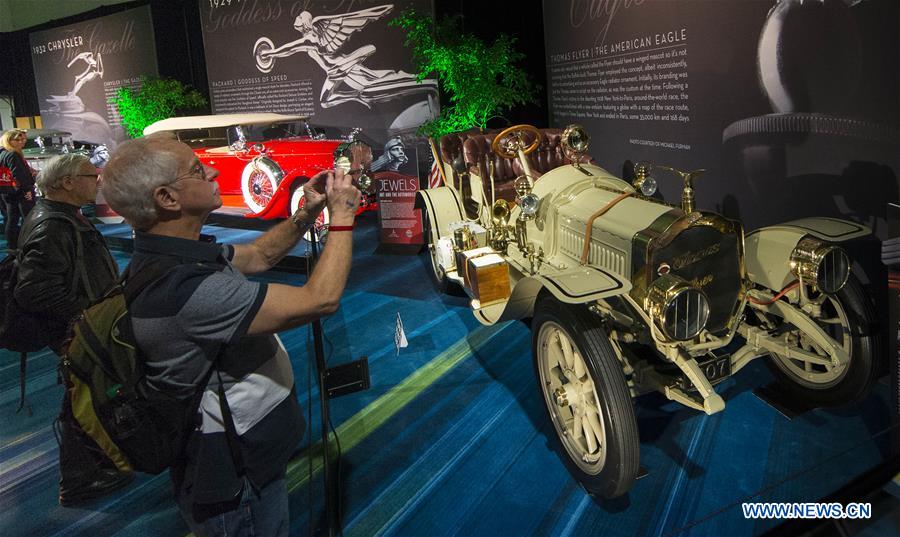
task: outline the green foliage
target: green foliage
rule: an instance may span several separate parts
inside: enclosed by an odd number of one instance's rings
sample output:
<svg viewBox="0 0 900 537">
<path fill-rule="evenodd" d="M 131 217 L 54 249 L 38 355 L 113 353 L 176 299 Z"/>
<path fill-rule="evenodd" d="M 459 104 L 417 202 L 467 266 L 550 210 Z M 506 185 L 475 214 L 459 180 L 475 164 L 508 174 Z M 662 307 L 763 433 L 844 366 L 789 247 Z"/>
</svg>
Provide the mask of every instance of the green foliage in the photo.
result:
<svg viewBox="0 0 900 537">
<path fill-rule="evenodd" d="M 419 81 L 435 72 L 445 94 L 449 95 L 449 105 L 443 106 L 439 117 L 421 126 L 418 133 L 434 137 L 475 127 L 486 128 L 488 120 L 517 105 L 535 102 L 537 88 L 528 78 L 524 70 L 514 65 L 525 57 L 514 49 L 515 38 L 500 33 L 491 45 L 470 34 L 461 34 L 457 18 L 445 18 L 436 24 L 432 33 L 432 19 L 411 9 L 403 12 L 388 24 L 403 28 L 406 32 L 405 45 L 412 48 L 413 60 L 417 68 Z"/>
<path fill-rule="evenodd" d="M 196 90 L 187 88 L 180 82 L 176 80 L 151 77 L 142 77 L 142 82 L 140 88 L 136 90 L 129 88 L 120 88 L 115 97 L 108 101 L 117 107 L 128 135 L 133 138 L 141 136 L 145 127 L 157 121 L 178 115 L 178 113 L 205 107 L 207 103 L 206 99 Z"/>
</svg>

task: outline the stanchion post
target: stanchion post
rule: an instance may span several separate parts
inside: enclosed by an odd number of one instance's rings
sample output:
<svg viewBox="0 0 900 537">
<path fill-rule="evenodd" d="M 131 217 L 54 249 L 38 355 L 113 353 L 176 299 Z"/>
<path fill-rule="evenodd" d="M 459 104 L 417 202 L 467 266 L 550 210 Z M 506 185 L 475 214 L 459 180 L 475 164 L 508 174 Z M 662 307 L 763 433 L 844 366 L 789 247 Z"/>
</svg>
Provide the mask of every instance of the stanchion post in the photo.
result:
<svg viewBox="0 0 900 537">
<path fill-rule="evenodd" d="M 325 381 L 326 364 L 325 362 L 323 333 L 321 321 L 317 319 L 312 322 L 314 350 L 317 370 L 321 414 L 322 432 L 323 460 L 326 518 L 329 537 L 335 537 L 336 520 L 334 490 L 334 477 L 331 472 L 329 448 L 329 403 Z M 310 268 L 308 276 L 312 274 L 318 259 L 318 232 L 314 226 L 310 230 Z"/>
</svg>

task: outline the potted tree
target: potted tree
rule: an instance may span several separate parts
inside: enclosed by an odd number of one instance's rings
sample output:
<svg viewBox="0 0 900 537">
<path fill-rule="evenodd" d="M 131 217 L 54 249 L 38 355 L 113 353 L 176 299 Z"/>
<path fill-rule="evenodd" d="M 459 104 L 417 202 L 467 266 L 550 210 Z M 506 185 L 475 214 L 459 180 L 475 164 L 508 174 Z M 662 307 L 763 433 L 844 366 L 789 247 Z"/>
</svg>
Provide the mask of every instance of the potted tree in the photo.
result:
<svg viewBox="0 0 900 537">
<path fill-rule="evenodd" d="M 142 77 L 142 83 L 138 89 L 126 88 L 120 88 L 115 97 L 108 101 L 115 105 L 128 135 L 133 138 L 141 136 L 145 127 L 157 121 L 206 106 L 208 101 L 196 90 L 190 89 L 177 80 L 152 77 Z"/>
</svg>

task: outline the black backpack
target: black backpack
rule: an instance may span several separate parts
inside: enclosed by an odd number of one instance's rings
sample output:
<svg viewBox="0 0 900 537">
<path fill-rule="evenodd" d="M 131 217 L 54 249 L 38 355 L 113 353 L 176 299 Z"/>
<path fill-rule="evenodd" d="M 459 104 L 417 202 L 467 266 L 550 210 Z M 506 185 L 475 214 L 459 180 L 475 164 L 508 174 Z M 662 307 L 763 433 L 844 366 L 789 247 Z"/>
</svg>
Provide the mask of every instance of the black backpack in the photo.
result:
<svg viewBox="0 0 900 537">
<path fill-rule="evenodd" d="M 83 429 L 122 471 L 134 470 L 154 474 L 160 473 L 180 460 L 188 436 L 195 426 L 200 400 L 214 368 L 210 370 L 189 400 L 185 401 L 154 389 L 146 381 L 143 355 L 135 343 L 128 306 L 144 289 L 181 262 L 177 258 L 158 258 L 132 275 L 128 267 L 122 277 L 123 283 L 115 287 L 99 301 L 85 310 L 74 322 L 63 359 L 63 370 L 73 388 L 71 392 L 73 414 Z M 233 439 L 237 437 L 220 380 L 219 397 L 229 442 L 235 462 L 242 468 L 242 460 Z"/>
<path fill-rule="evenodd" d="M 26 407 L 28 415 L 32 415 L 31 408 L 26 406 L 25 397 L 25 387 L 27 367 L 27 354 L 31 350 L 18 350 L 19 344 L 7 342 L 11 331 L 6 320 L 17 315 L 18 311 L 14 298 L 14 290 L 17 282 L 18 268 L 17 260 L 15 255 L 9 254 L 0 263 L 0 316 L 0 348 L 7 348 L 20 353 L 20 403 L 16 413 Z M 17 347 L 13 350 L 12 346 Z"/>
<path fill-rule="evenodd" d="M 19 259 L 10 253 L 0 264 L 0 302 L 2 306 L 0 321 L 0 347 L 16 352 L 34 352 L 54 343 L 59 343 L 60 335 L 51 330 L 47 330 L 47 315 L 28 311 L 21 307 L 14 298 L 14 292 L 18 282 L 18 271 Z M 86 291 L 91 302 L 97 298 L 89 283 L 85 265 L 82 239 L 75 222 L 65 215 L 49 213 L 42 220 L 54 219 L 67 222 L 75 227 L 76 247 L 75 269 L 73 275 L 70 291 L 74 293 L 80 281 L 84 282 Z"/>
<path fill-rule="evenodd" d="M 0 347 L 20 354 L 20 402 L 17 413 L 25 406 L 25 388 L 27 364 L 27 354 L 59 342 L 59 336 L 55 331 L 47 329 L 49 323 L 45 315 L 28 311 L 21 307 L 15 299 L 14 292 L 18 282 L 18 271 L 19 261 L 16 255 L 8 254 L 0 263 Z M 96 299 L 88 282 L 83 255 L 83 246 L 81 236 L 76 227 L 76 268 L 70 290 L 74 293 L 79 281 L 84 281 L 87 292 L 91 301 Z M 43 218 L 62 220 L 76 226 L 72 219 L 63 215 L 50 213 Z M 30 407 L 27 414 L 31 415 Z"/>
</svg>

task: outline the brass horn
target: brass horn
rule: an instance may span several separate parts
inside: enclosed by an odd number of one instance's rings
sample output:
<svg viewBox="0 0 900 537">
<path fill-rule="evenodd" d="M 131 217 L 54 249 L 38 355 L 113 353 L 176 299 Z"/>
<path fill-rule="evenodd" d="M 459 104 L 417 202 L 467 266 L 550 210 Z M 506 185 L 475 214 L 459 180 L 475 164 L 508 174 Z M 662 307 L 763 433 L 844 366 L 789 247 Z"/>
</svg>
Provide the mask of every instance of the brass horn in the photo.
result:
<svg viewBox="0 0 900 537">
<path fill-rule="evenodd" d="M 497 199 L 492 206 L 492 221 L 495 226 L 506 227 L 510 213 L 510 207 L 508 202 L 503 199 Z"/>
</svg>

